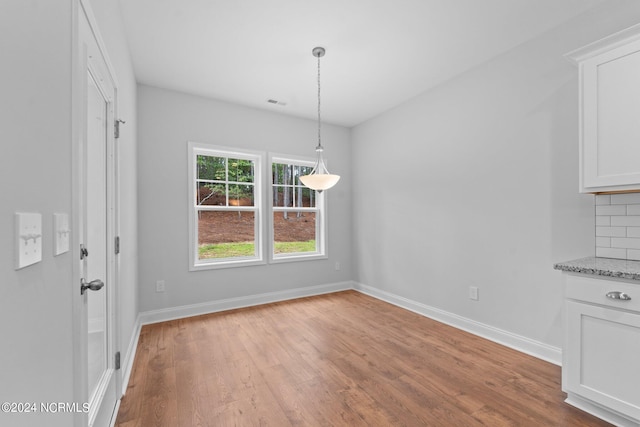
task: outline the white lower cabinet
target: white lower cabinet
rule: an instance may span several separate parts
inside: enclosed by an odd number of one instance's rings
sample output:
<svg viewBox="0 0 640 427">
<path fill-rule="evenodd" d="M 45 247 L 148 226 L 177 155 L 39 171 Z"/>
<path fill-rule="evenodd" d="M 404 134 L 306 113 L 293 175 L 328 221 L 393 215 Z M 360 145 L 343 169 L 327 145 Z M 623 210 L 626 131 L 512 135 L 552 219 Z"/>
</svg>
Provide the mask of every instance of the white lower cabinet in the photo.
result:
<svg viewBox="0 0 640 427">
<path fill-rule="evenodd" d="M 565 279 L 565 336 L 562 373 L 563 389 L 568 395 L 567 402 L 617 425 L 624 426 L 640 426 L 640 282 L 598 279 L 586 276 L 566 274 Z"/>
</svg>

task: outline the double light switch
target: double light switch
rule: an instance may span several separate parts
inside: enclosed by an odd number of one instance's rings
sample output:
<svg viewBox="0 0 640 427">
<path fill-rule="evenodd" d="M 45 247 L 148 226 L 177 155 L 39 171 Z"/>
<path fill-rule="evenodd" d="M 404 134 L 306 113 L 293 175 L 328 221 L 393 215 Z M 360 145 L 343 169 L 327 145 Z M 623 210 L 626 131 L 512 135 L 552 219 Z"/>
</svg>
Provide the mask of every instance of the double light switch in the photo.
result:
<svg viewBox="0 0 640 427">
<path fill-rule="evenodd" d="M 15 213 L 15 269 L 17 270 L 42 261 L 42 242 L 43 238 L 42 223 L 42 215 L 39 213 Z M 68 214 L 64 213 L 57 213 L 53 215 L 54 223 L 54 234 L 53 238 L 54 248 L 54 255 L 59 255 L 69 251 L 70 231 Z"/>
</svg>

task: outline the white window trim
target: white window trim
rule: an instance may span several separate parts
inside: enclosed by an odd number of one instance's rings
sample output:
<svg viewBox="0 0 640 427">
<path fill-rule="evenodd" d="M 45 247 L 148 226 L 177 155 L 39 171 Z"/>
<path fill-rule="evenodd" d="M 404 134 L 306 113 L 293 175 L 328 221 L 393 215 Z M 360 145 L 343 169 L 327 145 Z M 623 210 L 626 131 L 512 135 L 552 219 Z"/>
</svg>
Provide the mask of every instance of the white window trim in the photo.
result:
<svg viewBox="0 0 640 427">
<path fill-rule="evenodd" d="M 265 153 L 254 151 L 189 141 L 188 146 L 188 171 L 189 236 L 189 271 L 195 271 L 266 264 L 263 247 L 264 247 L 263 238 L 265 234 L 264 194 L 265 190 L 263 167 L 265 163 Z M 256 253 L 256 257 L 198 260 L 198 228 L 197 216 L 198 210 L 195 201 L 197 172 L 196 163 L 197 155 L 207 155 L 225 157 L 235 157 L 253 160 L 255 164 L 254 175 L 254 207 L 248 209 L 237 206 L 237 210 L 247 210 L 255 213 L 255 227 L 254 232 Z M 221 210 L 214 207 L 208 207 L 203 210 Z"/>
<path fill-rule="evenodd" d="M 300 261 L 305 261 L 328 258 L 327 249 L 327 213 L 326 192 L 316 193 L 316 204 L 317 208 L 313 209 L 305 208 L 295 208 L 296 211 L 311 211 L 316 212 L 316 239 L 318 251 L 310 253 L 297 253 L 276 255 L 274 252 L 274 228 L 273 213 L 281 209 L 274 208 L 273 203 L 273 190 L 272 173 L 273 163 L 293 163 L 305 166 L 314 167 L 315 160 L 308 157 L 304 157 L 282 154 L 269 153 L 267 168 L 268 176 L 267 180 L 268 194 L 266 198 L 268 201 L 268 244 L 269 263 L 273 264 Z"/>
</svg>

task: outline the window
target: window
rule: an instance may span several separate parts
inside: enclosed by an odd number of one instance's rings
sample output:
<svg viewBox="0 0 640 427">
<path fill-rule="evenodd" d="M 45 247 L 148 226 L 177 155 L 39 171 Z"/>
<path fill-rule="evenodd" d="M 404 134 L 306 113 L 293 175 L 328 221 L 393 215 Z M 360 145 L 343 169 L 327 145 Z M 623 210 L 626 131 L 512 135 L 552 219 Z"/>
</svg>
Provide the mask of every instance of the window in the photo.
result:
<svg viewBox="0 0 640 427">
<path fill-rule="evenodd" d="M 189 142 L 190 204 L 190 244 L 191 250 L 190 269 L 194 270 L 265 263 L 262 255 L 261 238 L 263 232 L 261 208 L 261 154 L 242 150 L 232 150 Z"/>
<path fill-rule="evenodd" d="M 265 157 L 264 153 L 189 142 L 190 270 L 198 270 L 262 264 L 266 263 L 264 253 L 270 253 L 269 262 L 282 262 L 326 258 L 325 217 L 325 195 L 305 187 L 298 178 L 312 171 L 313 160 L 280 156 L 270 156 L 269 166 L 271 186 L 265 183 L 266 174 L 263 168 Z M 262 211 L 268 207 L 268 216 Z M 270 227 L 264 227 L 268 218 Z M 267 194 L 269 203 L 263 202 Z"/>
<path fill-rule="evenodd" d="M 300 182 L 299 177 L 310 173 L 313 167 L 312 161 L 272 156 L 271 161 L 271 216 L 271 258 L 273 262 L 325 257 L 324 195 L 306 187 Z"/>
</svg>

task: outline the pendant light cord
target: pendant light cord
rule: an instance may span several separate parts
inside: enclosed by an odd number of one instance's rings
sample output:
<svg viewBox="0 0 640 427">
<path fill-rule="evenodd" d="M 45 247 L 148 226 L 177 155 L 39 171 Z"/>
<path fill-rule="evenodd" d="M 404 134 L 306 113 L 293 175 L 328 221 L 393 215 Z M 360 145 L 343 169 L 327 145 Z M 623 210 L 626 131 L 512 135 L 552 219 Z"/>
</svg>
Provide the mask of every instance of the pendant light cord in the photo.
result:
<svg viewBox="0 0 640 427">
<path fill-rule="evenodd" d="M 317 63 L 318 71 L 317 75 L 318 91 L 318 147 L 322 149 L 321 138 L 321 106 L 320 85 L 320 55 L 318 55 L 317 58 Z"/>
</svg>

